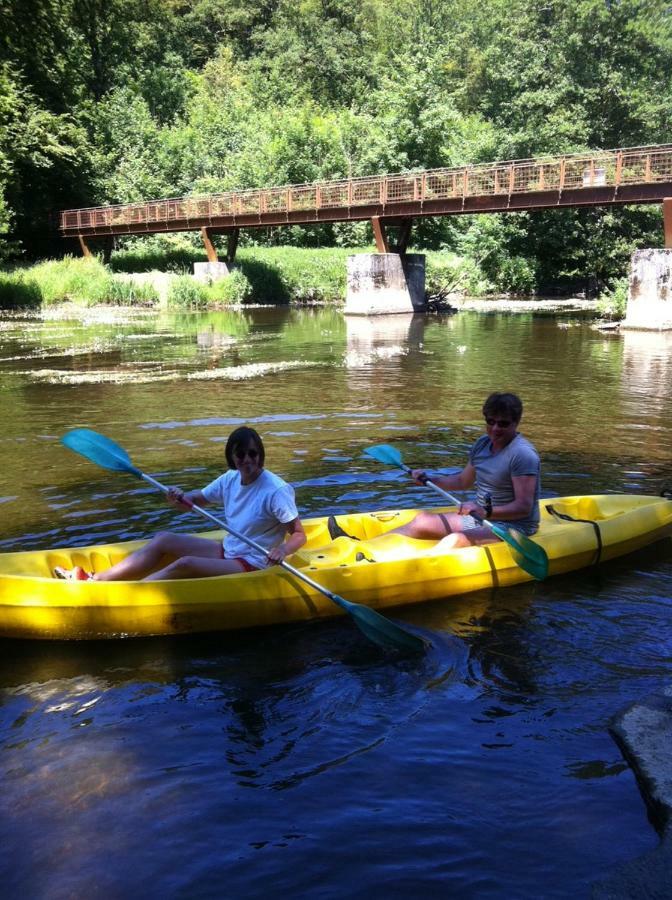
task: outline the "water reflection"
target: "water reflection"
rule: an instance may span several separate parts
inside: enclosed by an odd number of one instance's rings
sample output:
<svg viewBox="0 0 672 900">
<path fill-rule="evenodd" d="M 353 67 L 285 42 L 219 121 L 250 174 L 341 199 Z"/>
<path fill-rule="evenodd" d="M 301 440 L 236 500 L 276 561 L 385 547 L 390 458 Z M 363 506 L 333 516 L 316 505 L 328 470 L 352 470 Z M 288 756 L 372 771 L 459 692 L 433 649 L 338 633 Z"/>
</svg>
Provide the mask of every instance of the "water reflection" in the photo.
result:
<svg viewBox="0 0 672 900">
<path fill-rule="evenodd" d="M 656 331 L 643 331 L 624 329 L 620 336 L 623 346 L 623 364 L 622 377 L 629 392 L 639 394 L 655 403 L 659 400 L 668 401 L 672 393 L 672 332 Z"/>
<path fill-rule="evenodd" d="M 345 316 L 346 330 L 346 347 L 345 364 L 348 369 L 367 367 L 373 364 L 378 360 L 389 359 L 422 349 L 427 318 L 425 315 L 409 314 L 368 316 Z"/>
</svg>

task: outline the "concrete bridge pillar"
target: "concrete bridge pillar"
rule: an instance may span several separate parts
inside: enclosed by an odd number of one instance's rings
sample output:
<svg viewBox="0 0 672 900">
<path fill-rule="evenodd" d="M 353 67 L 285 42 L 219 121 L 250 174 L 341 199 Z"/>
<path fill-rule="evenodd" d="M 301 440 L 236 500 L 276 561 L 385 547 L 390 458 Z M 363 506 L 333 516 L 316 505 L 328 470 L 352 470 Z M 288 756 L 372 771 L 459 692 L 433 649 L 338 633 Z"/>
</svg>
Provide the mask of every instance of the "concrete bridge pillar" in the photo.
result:
<svg viewBox="0 0 672 900">
<path fill-rule="evenodd" d="M 622 328 L 659 331 L 672 329 L 672 246 L 661 249 L 648 249 L 636 251 L 632 254 L 626 317 L 622 324 Z"/>
<path fill-rule="evenodd" d="M 347 261 L 347 287 L 344 314 L 349 315 L 378 315 L 419 312 L 426 310 L 425 285 L 425 254 L 375 253 L 350 256 Z"/>
</svg>

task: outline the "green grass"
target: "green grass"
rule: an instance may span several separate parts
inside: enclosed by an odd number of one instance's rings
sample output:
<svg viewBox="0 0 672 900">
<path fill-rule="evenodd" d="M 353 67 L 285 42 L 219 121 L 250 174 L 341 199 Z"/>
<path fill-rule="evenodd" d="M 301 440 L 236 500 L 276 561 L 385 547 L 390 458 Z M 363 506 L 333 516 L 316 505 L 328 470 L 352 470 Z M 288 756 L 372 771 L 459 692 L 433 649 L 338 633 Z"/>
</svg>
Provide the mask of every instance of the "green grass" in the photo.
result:
<svg viewBox="0 0 672 900">
<path fill-rule="evenodd" d="M 57 303 L 72 302 L 82 305 L 91 305 L 105 301 L 111 278 L 110 273 L 96 257 L 78 258 L 67 256 L 59 260 L 49 260 L 32 267 L 28 270 L 30 278 L 36 282 L 39 287 L 44 305 L 52 305 Z"/>
<path fill-rule="evenodd" d="M 29 309 L 40 308 L 42 301 L 42 296 L 38 285 L 32 278 L 28 277 L 22 272 L 8 274 L 0 272 L 0 309 Z"/>
<path fill-rule="evenodd" d="M 207 288 L 196 281 L 190 275 L 182 275 L 172 281 L 168 293 L 168 306 L 181 309 L 203 309 L 207 308 Z"/>
</svg>

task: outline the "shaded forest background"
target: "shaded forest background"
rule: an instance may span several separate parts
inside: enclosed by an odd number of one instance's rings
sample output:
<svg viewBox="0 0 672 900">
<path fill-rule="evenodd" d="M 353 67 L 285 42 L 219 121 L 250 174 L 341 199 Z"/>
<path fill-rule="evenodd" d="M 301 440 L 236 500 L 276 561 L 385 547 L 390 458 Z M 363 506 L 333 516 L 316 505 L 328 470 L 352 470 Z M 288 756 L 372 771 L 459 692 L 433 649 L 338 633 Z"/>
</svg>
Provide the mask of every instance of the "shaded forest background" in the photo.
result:
<svg viewBox="0 0 672 900">
<path fill-rule="evenodd" d="M 328 179 L 670 141 L 672 110 L 672 14 L 668 3 L 657 0 L 254 0 L 4 0 L 0 14 L 0 263 L 62 254 L 65 248 L 53 227 L 54 213 L 63 208 Z M 416 225 L 415 246 L 450 251 L 485 260 L 501 289 L 522 290 L 603 285 L 624 272 L 632 249 L 662 244 L 662 215 L 657 206 L 556 211 L 422 220 Z M 369 240 L 368 226 L 360 223 L 259 231 L 246 235 L 247 242 L 290 243 L 301 246 L 361 246 Z"/>
</svg>

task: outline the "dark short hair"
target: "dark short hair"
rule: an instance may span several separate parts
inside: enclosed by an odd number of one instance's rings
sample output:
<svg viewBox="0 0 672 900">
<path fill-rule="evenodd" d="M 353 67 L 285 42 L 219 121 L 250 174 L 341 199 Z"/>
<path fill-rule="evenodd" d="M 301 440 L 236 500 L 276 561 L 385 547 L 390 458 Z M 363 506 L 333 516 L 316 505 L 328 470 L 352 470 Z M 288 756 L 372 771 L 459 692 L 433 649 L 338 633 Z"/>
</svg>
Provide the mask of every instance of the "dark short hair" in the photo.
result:
<svg viewBox="0 0 672 900">
<path fill-rule="evenodd" d="M 510 393 L 495 392 L 490 394 L 484 403 L 482 410 L 484 417 L 503 416 L 507 416 L 516 422 L 520 421 L 523 411 L 523 405 L 521 400 L 516 394 Z"/>
<path fill-rule="evenodd" d="M 236 467 L 234 459 L 235 452 L 240 449 L 247 449 L 252 443 L 259 452 L 259 465 L 263 467 L 265 459 L 265 452 L 263 442 L 257 431 L 250 427 L 246 426 L 241 426 L 233 431 L 230 435 L 227 441 L 225 451 L 225 457 L 229 468 L 235 470 Z"/>
</svg>

